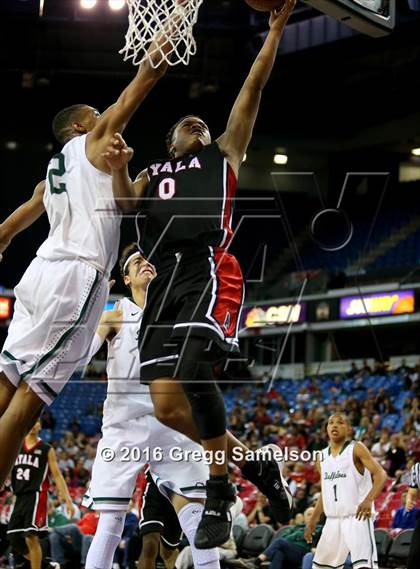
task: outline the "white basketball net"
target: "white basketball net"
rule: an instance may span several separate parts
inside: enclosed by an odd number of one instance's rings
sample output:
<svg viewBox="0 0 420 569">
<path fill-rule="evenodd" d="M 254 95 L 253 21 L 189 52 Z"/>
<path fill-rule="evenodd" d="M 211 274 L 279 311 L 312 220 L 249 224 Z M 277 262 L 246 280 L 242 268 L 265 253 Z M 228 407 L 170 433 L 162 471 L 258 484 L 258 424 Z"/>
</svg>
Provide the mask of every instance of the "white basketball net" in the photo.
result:
<svg viewBox="0 0 420 569">
<path fill-rule="evenodd" d="M 129 12 L 129 26 L 125 37 L 126 41 L 125 47 L 119 53 L 123 54 L 125 60 L 132 59 L 133 65 L 138 65 L 148 58 L 153 67 L 157 67 L 164 61 L 173 66 L 181 63 L 188 65 L 191 56 L 196 53 L 196 43 L 193 36 L 193 27 L 197 20 L 199 7 L 204 0 L 127 0 Z M 165 38 L 164 43 L 159 39 L 160 48 L 154 41 L 161 37 Z"/>
</svg>

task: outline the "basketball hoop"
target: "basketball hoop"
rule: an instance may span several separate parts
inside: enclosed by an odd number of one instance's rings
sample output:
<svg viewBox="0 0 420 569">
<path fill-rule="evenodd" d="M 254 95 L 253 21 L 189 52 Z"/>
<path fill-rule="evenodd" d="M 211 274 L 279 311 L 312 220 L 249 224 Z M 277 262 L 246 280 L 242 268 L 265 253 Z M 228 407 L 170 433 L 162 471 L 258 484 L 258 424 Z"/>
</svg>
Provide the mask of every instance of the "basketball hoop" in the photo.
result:
<svg viewBox="0 0 420 569">
<path fill-rule="evenodd" d="M 181 63 L 188 65 L 191 56 L 196 53 L 196 44 L 193 34 L 193 29 L 198 17 L 198 10 L 204 0 L 127 0 L 129 15 L 129 25 L 125 38 L 126 42 L 124 48 L 119 52 L 124 56 L 124 60 L 132 59 L 133 65 L 139 65 L 148 58 L 153 68 L 157 67 L 164 61 L 173 66 Z M 165 51 L 157 45 L 153 50 L 152 44 L 157 37 L 166 38 Z M 170 44 L 169 51 L 166 45 Z"/>
</svg>

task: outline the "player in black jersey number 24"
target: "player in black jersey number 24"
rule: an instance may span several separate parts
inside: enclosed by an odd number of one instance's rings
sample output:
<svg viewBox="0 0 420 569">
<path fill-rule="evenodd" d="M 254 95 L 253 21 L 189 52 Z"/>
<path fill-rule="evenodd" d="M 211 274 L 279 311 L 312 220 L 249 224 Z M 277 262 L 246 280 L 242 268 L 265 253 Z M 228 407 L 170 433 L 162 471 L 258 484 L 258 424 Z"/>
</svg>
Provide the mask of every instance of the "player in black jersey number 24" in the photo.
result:
<svg viewBox="0 0 420 569">
<path fill-rule="evenodd" d="M 55 483 L 60 498 L 66 505 L 68 517 L 72 518 L 74 514 L 74 507 L 65 481 L 59 469 L 54 448 L 38 437 L 42 422 L 38 419 L 25 438 L 23 444 L 11 472 L 12 489 L 16 497 L 14 508 L 8 526 L 7 535 L 14 552 L 22 554 L 30 561 L 31 569 L 41 569 L 42 559 L 42 553 L 38 536 L 48 530 L 47 518 L 48 494 L 51 476 Z"/>
<path fill-rule="evenodd" d="M 284 28 L 296 0 L 286 0 L 280 12 L 271 12 L 269 33 L 232 108 L 225 132 L 213 142 L 206 124 L 197 116 L 187 116 L 176 123 L 169 133 L 167 141 L 170 159 L 156 161 L 140 174 L 133 184 L 129 178 L 127 165 L 133 153 L 118 133 L 114 136 L 104 155 L 112 171 L 114 197 L 122 210 L 132 210 L 141 201 L 141 210 L 146 216 L 143 247 L 150 261 L 157 265 L 158 277 L 150 284 L 139 339 L 141 366 L 141 381 L 149 383 L 156 416 L 163 423 L 202 443 L 205 451 L 224 460 L 213 460 L 207 485 L 207 501 L 195 540 L 196 548 L 212 548 L 228 540 L 231 523 L 229 509 L 234 500 L 234 490 L 227 480 L 227 460 L 235 442 L 226 431 L 226 414 L 222 395 L 214 379 L 212 366 L 222 358 L 222 354 L 239 348 L 237 335 L 244 292 L 242 276 L 237 260 L 226 251 L 232 235 L 231 224 L 232 210 L 238 172 L 251 137 L 259 106 L 262 91 L 270 75 Z M 271 498 L 288 511 L 290 503 L 284 489 L 281 472 L 268 461 L 270 468 L 266 474 L 258 461 L 247 463 L 242 472 Z"/>
</svg>

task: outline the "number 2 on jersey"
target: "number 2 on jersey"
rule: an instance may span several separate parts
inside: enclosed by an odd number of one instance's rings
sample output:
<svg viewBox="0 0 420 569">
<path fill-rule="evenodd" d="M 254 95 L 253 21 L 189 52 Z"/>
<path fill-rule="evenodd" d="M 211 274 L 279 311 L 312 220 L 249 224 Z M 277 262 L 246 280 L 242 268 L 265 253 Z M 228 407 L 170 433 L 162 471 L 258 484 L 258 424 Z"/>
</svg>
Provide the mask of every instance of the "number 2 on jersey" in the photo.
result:
<svg viewBox="0 0 420 569">
<path fill-rule="evenodd" d="M 338 501 L 337 496 L 337 487 L 336 483 L 333 487 L 334 495 L 334 501 L 336 502 Z"/>
<path fill-rule="evenodd" d="M 65 160 L 64 154 L 58 153 L 52 157 L 51 161 L 56 160 L 58 161 L 58 167 L 54 168 L 50 168 L 48 173 L 48 177 L 50 188 L 52 194 L 57 193 L 55 194 L 60 194 L 67 191 L 66 184 L 60 181 L 57 186 L 54 182 L 54 176 L 60 178 L 65 172 L 65 164 L 64 160 Z"/>
</svg>

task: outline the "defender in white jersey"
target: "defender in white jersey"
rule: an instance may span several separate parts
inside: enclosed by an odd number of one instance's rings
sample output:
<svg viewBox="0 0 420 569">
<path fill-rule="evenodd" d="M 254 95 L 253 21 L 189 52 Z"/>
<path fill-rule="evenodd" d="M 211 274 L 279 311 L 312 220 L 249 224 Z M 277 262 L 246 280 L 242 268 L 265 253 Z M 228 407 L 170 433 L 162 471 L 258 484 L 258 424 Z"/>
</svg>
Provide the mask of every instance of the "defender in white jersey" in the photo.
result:
<svg viewBox="0 0 420 569">
<path fill-rule="evenodd" d="M 374 500 L 380 493 L 385 483 L 387 474 L 362 443 L 350 440 L 351 425 L 343 413 L 335 413 L 328 419 L 327 431 L 330 444 L 322 453 L 322 458 L 316 462 L 321 476 L 321 493 L 310 521 L 305 530 L 305 538 L 310 543 L 321 514 L 325 513 L 326 521 L 315 554 L 313 562 L 314 569 L 342 569 L 349 552 L 351 556 L 353 569 L 365 568 L 378 569 L 378 564 L 372 517 Z"/>
<path fill-rule="evenodd" d="M 125 517 L 138 475 L 147 462 L 150 467 L 149 471 L 159 489 L 172 503 L 178 516 L 181 527 L 192 543 L 203 509 L 208 468 L 201 458 L 202 447 L 181 434 L 160 423 L 153 415 L 153 406 L 148 387 L 139 383 L 140 363 L 138 348 L 138 337 L 148 283 L 157 275 L 155 269 L 140 253 L 135 243 L 124 250 L 120 261 L 121 271 L 125 284 L 131 288 L 131 298 L 124 298 L 117 302 L 113 310 L 104 312 L 89 353 L 88 360 L 94 355 L 106 339 L 108 343 L 107 373 L 108 379 L 107 397 L 104 404 L 102 438 L 99 442 L 88 491 L 83 504 L 101 512 L 98 527 L 86 560 L 86 569 L 106 569 L 110 566 L 123 530 Z M 200 551 L 193 549 L 194 566 L 206 565 L 206 569 L 219 569 L 219 554 L 217 548 Z"/>
<path fill-rule="evenodd" d="M 108 290 L 107 279 L 116 259 L 119 240 L 119 217 L 112 195 L 112 170 L 105 158 L 109 139 L 116 131 L 122 131 L 139 105 L 167 69 L 167 65 L 156 60 L 158 51 L 168 52 L 171 44 L 163 34 L 154 39 L 150 48 L 150 56 L 157 68 L 147 59 L 141 64 L 135 77 L 113 105 L 102 114 L 88 105 L 74 105 L 59 112 L 53 120 L 53 133 L 64 148 L 50 160 L 45 183 L 38 184 L 33 198 L 8 218 L 0 227 L 0 255 L 4 251 L 12 238 L 46 210 L 51 227 L 49 235 L 15 289 L 16 300 L 13 319 L 0 358 L 1 372 L 0 380 L 0 487 L 15 460 L 24 437 L 45 403 L 51 404 L 87 352 L 104 306 Z"/>
</svg>

